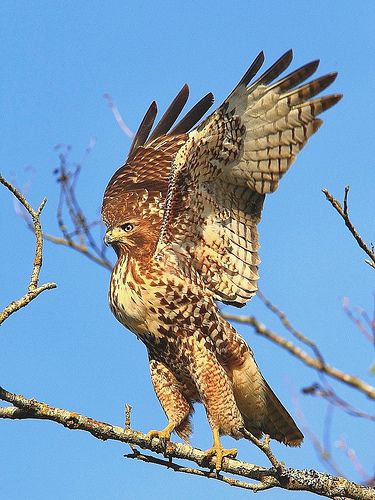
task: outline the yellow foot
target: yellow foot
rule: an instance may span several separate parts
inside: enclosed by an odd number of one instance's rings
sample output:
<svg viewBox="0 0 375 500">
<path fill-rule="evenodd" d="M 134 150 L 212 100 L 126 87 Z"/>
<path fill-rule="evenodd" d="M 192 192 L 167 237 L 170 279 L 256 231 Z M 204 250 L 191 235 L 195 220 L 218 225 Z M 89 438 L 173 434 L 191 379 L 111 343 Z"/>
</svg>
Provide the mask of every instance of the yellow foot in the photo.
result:
<svg viewBox="0 0 375 500">
<path fill-rule="evenodd" d="M 218 473 L 221 470 L 223 458 L 229 456 L 232 458 L 235 458 L 237 454 L 237 449 L 224 449 L 220 443 L 219 434 L 219 430 L 216 428 L 212 428 L 212 430 L 214 441 L 213 446 L 209 449 L 204 452 L 207 458 L 211 458 L 216 455 L 215 468 Z"/>
<path fill-rule="evenodd" d="M 227 457 L 235 458 L 237 454 L 237 449 L 225 449 L 221 446 L 220 442 L 218 445 L 216 444 L 211 448 L 207 450 L 204 452 L 207 458 L 211 458 L 216 455 L 215 468 L 218 473 L 221 470 L 223 458 L 229 456 Z"/>
<path fill-rule="evenodd" d="M 152 438 L 156 437 L 160 440 L 162 440 L 166 442 L 170 440 L 171 433 L 173 432 L 175 425 L 170 423 L 164 429 L 160 431 L 156 430 L 151 430 L 147 433 L 147 437 L 152 439 Z"/>
</svg>

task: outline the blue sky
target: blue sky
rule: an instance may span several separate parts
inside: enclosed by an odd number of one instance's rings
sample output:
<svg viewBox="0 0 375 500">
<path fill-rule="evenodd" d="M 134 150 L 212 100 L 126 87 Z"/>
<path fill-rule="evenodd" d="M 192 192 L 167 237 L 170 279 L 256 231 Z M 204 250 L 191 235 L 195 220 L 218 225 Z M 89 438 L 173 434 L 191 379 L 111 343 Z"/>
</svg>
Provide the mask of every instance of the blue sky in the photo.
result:
<svg viewBox="0 0 375 500">
<path fill-rule="evenodd" d="M 268 65 L 289 48 L 295 49 L 293 68 L 320 57 L 319 74 L 336 70 L 340 74 L 331 91 L 344 93 L 344 99 L 324 116 L 325 124 L 304 150 L 276 193 L 267 199 L 261 225 L 261 287 L 265 294 L 283 309 L 298 328 L 317 342 L 330 363 L 374 383 L 368 371 L 374 352 L 342 312 L 341 299 L 349 296 L 351 304 L 372 312 L 374 286 L 373 271 L 363 263 L 364 256 L 320 192 L 325 186 L 341 200 L 345 184 L 350 184 L 349 207 L 352 218 L 365 240 L 374 241 L 374 163 L 372 158 L 375 74 L 374 2 L 249 1 L 161 2 L 1 1 L 0 12 L 1 77 L 0 82 L 0 172 L 23 189 L 28 185 L 28 198 L 35 207 L 45 195 L 49 199 L 42 218 L 45 231 L 56 234 L 57 187 L 52 172 L 58 163 L 55 144 L 71 144 L 71 161 L 79 161 L 92 136 L 97 144 L 86 162 L 77 193 L 87 214 L 97 218 L 105 185 L 116 168 L 124 161 L 130 142 L 117 125 L 102 95 L 109 91 L 130 128 L 135 129 L 152 99 L 157 99 L 161 111 L 186 81 L 190 85 L 192 102 L 211 90 L 220 104 L 262 48 Z M 58 289 L 46 293 L 8 320 L 0 329 L 0 383 L 9 390 L 121 426 L 123 419 L 125 401 L 133 405 L 133 427 L 143 431 L 164 426 L 165 418 L 151 387 L 144 346 L 116 322 L 106 305 L 109 273 L 74 252 L 46 243 L 42 281 L 57 281 Z M 247 492 L 123 459 L 128 447 L 117 443 L 103 443 L 82 432 L 68 431 L 54 423 L 1 421 L 0 471 L 0 497 L 15 499 L 77 498 L 81 499 L 166 498 L 246 498 Z M 315 373 L 245 327 L 239 329 L 250 343 L 271 386 L 295 416 L 295 398 L 317 436 L 322 433 L 326 404 L 300 394 L 299 389 L 317 380 Z M 0 189 L 2 248 L 0 307 L 25 293 L 33 256 L 33 237 L 15 213 L 13 201 L 5 189 Z M 374 431 L 368 422 L 335 412 L 331 442 L 345 438 L 371 475 L 373 468 Z M 300 450 L 290 450 L 275 444 L 275 452 L 290 466 L 324 470 L 307 438 Z M 202 408 L 196 408 L 194 444 L 203 449 L 211 445 L 211 437 Z M 257 298 L 240 312 L 252 314 L 271 327 L 280 328 Z M 238 443 L 240 459 L 266 464 L 265 459 L 247 441 Z M 349 389 L 333 384 L 342 395 L 364 410 L 372 411 L 369 401 Z M 335 450 L 335 458 L 352 480 L 361 480 L 343 453 Z M 266 499 L 290 498 L 289 492 L 275 490 L 259 494 Z"/>
</svg>

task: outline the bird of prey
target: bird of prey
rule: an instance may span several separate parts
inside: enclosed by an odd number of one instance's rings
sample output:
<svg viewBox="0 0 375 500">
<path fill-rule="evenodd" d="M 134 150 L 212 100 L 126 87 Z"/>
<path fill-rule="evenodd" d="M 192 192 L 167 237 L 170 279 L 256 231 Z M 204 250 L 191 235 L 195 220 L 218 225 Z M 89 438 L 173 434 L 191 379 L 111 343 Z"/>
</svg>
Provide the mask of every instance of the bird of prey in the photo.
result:
<svg viewBox="0 0 375 500">
<path fill-rule="evenodd" d="M 147 349 L 153 387 L 168 419 L 168 425 L 161 431 L 152 430 L 147 435 L 168 441 L 173 431 L 187 441 L 191 432 L 190 420 L 195 402 L 203 402 L 213 436 L 213 447 L 206 451 L 207 457 L 215 457 L 216 470 L 220 470 L 223 457 L 235 455 L 236 449 L 223 449 L 219 436 L 245 437 L 247 431 L 258 437 L 265 434 L 290 446 L 299 446 L 304 436 L 265 380 L 247 343 L 221 315 L 217 301 L 240 307 L 256 294 L 259 264 L 257 227 L 266 195 L 275 191 L 298 153 L 323 122 L 317 116 L 338 102 L 342 95 L 315 97 L 336 79 L 335 72 L 304 83 L 317 69 L 319 61 L 315 60 L 279 79 L 280 74 L 290 65 L 293 55 L 291 49 L 252 83 L 264 60 L 262 51 L 223 104 L 197 125 L 213 102 L 213 94 L 207 94 L 175 125 L 176 121 L 187 101 L 189 90 L 187 84 L 182 88 L 152 131 L 158 108 L 153 101 L 136 132 L 126 163 L 112 175 L 104 194 L 102 214 L 106 227 L 105 242 L 114 248 L 117 258 L 110 281 L 109 304 L 114 316 L 144 343 Z"/>
</svg>

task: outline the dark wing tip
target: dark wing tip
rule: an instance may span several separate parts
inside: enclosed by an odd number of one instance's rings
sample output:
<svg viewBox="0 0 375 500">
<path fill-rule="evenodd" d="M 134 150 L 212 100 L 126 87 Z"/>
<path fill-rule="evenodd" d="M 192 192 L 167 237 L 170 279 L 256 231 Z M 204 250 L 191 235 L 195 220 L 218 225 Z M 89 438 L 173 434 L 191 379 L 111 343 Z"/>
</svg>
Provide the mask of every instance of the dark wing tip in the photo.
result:
<svg viewBox="0 0 375 500">
<path fill-rule="evenodd" d="M 128 154 L 128 160 L 130 160 L 134 155 L 137 149 L 145 143 L 152 127 L 154 123 L 157 113 L 157 105 L 156 101 L 153 101 L 146 112 L 138 129 L 135 135 Z"/>
<path fill-rule="evenodd" d="M 321 104 L 321 110 L 319 114 L 329 109 L 339 102 L 342 98 L 344 94 L 329 94 L 331 95 L 324 96 L 320 98 Z M 313 102 L 315 101 L 311 101 L 309 102 Z"/>
<path fill-rule="evenodd" d="M 257 56 L 250 66 L 237 85 L 236 88 L 241 85 L 247 85 L 256 74 L 259 70 L 260 68 L 263 64 L 265 59 L 264 53 L 262 50 Z"/>
<path fill-rule="evenodd" d="M 189 95 L 189 88 L 187 84 L 184 85 L 176 96 L 171 103 L 163 115 L 155 128 L 152 133 L 147 142 L 150 142 L 155 139 L 163 135 L 167 134 L 170 129 L 173 125 L 180 114 L 186 103 L 188 99 Z"/>
<path fill-rule="evenodd" d="M 338 72 L 332 72 L 325 75 L 327 78 L 327 79 L 329 78 L 331 83 L 333 83 L 336 79 L 338 75 Z M 342 95 L 341 93 L 340 95 Z"/>
<path fill-rule="evenodd" d="M 293 49 L 289 49 L 278 59 L 274 65 L 277 65 L 282 62 L 288 67 L 291 63 L 293 59 L 294 56 Z"/>
<path fill-rule="evenodd" d="M 315 73 L 318 68 L 320 63 L 320 59 L 316 59 L 306 64 L 300 68 L 300 69 L 304 68 L 307 75 L 309 75 L 305 77 L 307 78 L 313 74 Z"/>
<path fill-rule="evenodd" d="M 293 57 L 293 49 L 291 48 L 285 52 L 283 56 L 281 56 L 281 59 L 285 57 L 289 60 L 289 64 L 292 61 Z"/>
<path fill-rule="evenodd" d="M 211 106 L 214 101 L 214 95 L 210 92 L 203 97 L 177 124 L 170 132 L 171 135 L 176 135 L 186 133 L 201 119 Z"/>
<path fill-rule="evenodd" d="M 291 64 L 293 57 L 293 51 L 294 50 L 290 49 L 282 55 L 272 66 L 263 73 L 253 85 L 256 86 L 261 84 L 266 85 L 272 82 L 276 78 Z"/>
<path fill-rule="evenodd" d="M 157 106 L 155 100 L 151 103 L 136 133 L 129 151 L 128 161 L 134 158 L 136 152 L 139 147 L 152 141 L 163 135 L 176 135 L 186 133 L 201 119 L 211 106 L 214 100 L 213 94 L 209 93 L 202 98 L 175 126 L 172 130 L 170 130 L 181 112 L 186 103 L 189 96 L 189 86 L 185 83 L 163 115 L 150 136 L 149 135 L 155 120 L 157 112 Z"/>
<path fill-rule="evenodd" d="M 290 64 L 293 58 L 293 53 L 292 49 L 290 49 L 282 55 L 277 61 L 256 80 L 253 85 L 264 84 L 266 85 L 272 81 L 284 71 Z M 255 59 L 249 68 L 225 101 L 226 102 L 231 98 L 238 87 L 243 85 L 247 86 L 254 77 L 258 72 L 262 65 L 265 59 L 264 53 L 262 50 Z"/>
<path fill-rule="evenodd" d="M 319 65 L 320 61 L 319 60 L 315 60 L 302 66 L 290 73 L 280 80 L 278 80 L 269 88 L 276 89 L 279 93 L 292 90 L 298 85 L 303 82 L 315 73 Z"/>
<path fill-rule="evenodd" d="M 317 89 L 317 93 L 321 92 L 331 85 L 336 79 L 338 75 L 338 73 L 337 72 L 333 72 L 322 76 L 314 81 L 310 82 L 310 84 L 318 83 Z M 335 96 L 340 96 L 338 100 L 342 99 L 342 94 L 332 94 Z M 313 95 L 312 93 L 311 96 Z"/>
<path fill-rule="evenodd" d="M 333 106 L 337 103 L 343 98 L 343 94 L 339 93 L 337 94 L 333 94 L 329 96 L 326 96 L 330 98 L 329 100 L 329 104 L 327 108 L 325 109 L 328 109 Z"/>
</svg>

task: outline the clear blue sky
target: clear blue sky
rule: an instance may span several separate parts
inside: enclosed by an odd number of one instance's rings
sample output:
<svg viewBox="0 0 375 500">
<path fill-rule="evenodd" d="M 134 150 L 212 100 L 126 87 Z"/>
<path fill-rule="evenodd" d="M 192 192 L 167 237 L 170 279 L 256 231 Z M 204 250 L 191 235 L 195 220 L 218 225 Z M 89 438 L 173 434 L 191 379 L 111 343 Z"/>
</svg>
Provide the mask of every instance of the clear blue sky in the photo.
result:
<svg viewBox="0 0 375 500">
<path fill-rule="evenodd" d="M 239 1 L 161 2 L 1 1 L 0 12 L 1 75 L 0 80 L 0 171 L 22 189 L 31 181 L 27 195 L 35 207 L 46 194 L 48 202 L 42 217 L 45 230 L 56 234 L 57 187 L 51 172 L 57 164 L 56 143 L 72 145 L 71 160 L 79 161 L 91 136 L 98 141 L 84 168 L 78 195 L 88 214 L 97 217 L 105 184 L 126 156 L 130 140 L 120 131 L 102 95 L 109 91 L 130 127 L 134 130 L 151 100 L 156 98 L 162 110 L 185 82 L 191 85 L 191 102 L 211 90 L 219 103 L 234 86 L 257 53 L 263 48 L 269 64 L 291 47 L 295 54 L 294 68 L 316 58 L 322 59 L 319 74 L 336 70 L 340 73 L 332 91 L 345 93 L 343 101 L 324 115 L 325 125 L 307 146 L 275 195 L 267 200 L 261 226 L 261 289 L 287 313 L 295 325 L 320 345 L 328 361 L 373 383 L 368 371 L 374 352 L 341 311 L 341 297 L 349 296 L 351 303 L 372 312 L 375 273 L 363 263 L 364 256 L 320 192 L 326 186 L 341 200 L 345 184 L 350 184 L 350 213 L 366 241 L 374 240 L 374 172 L 375 2 Z M 0 329 L 0 383 L 9 390 L 121 426 L 125 401 L 133 405 L 133 427 L 143 431 L 164 426 L 165 418 L 151 387 L 144 346 L 116 322 L 107 307 L 108 272 L 69 250 L 46 244 L 42 281 L 57 281 L 58 289 L 46 293 L 6 322 Z M 33 421 L 1 421 L 0 426 L 0 498 L 60 499 L 189 498 L 243 499 L 250 493 L 123 459 L 128 447 L 118 443 L 103 443 L 82 432 L 69 431 L 54 423 Z M 321 436 L 326 404 L 300 394 L 299 389 L 317 380 L 315 373 L 245 327 L 240 329 L 253 348 L 269 383 L 294 415 L 297 411 L 293 399 L 295 394 L 312 429 Z M 33 237 L 16 214 L 9 193 L 0 188 L 1 230 L 0 307 L 25 293 L 33 256 Z M 374 433 L 369 423 L 335 413 L 332 442 L 344 437 L 372 473 Z M 276 452 L 289 466 L 323 469 L 308 439 L 298 451 L 275 445 Z M 211 436 L 201 407 L 196 411 L 193 444 L 204 449 L 211 445 Z M 257 298 L 241 311 L 255 315 L 268 326 L 279 327 Z M 248 442 L 240 442 L 240 459 L 267 464 L 264 458 Z M 339 391 L 364 410 L 372 411 L 365 398 L 334 384 Z M 345 456 L 338 450 L 335 457 L 353 480 L 360 479 Z M 291 498 L 291 493 L 275 490 L 258 494 L 265 498 Z M 294 493 L 302 499 L 310 495 Z"/>
</svg>

